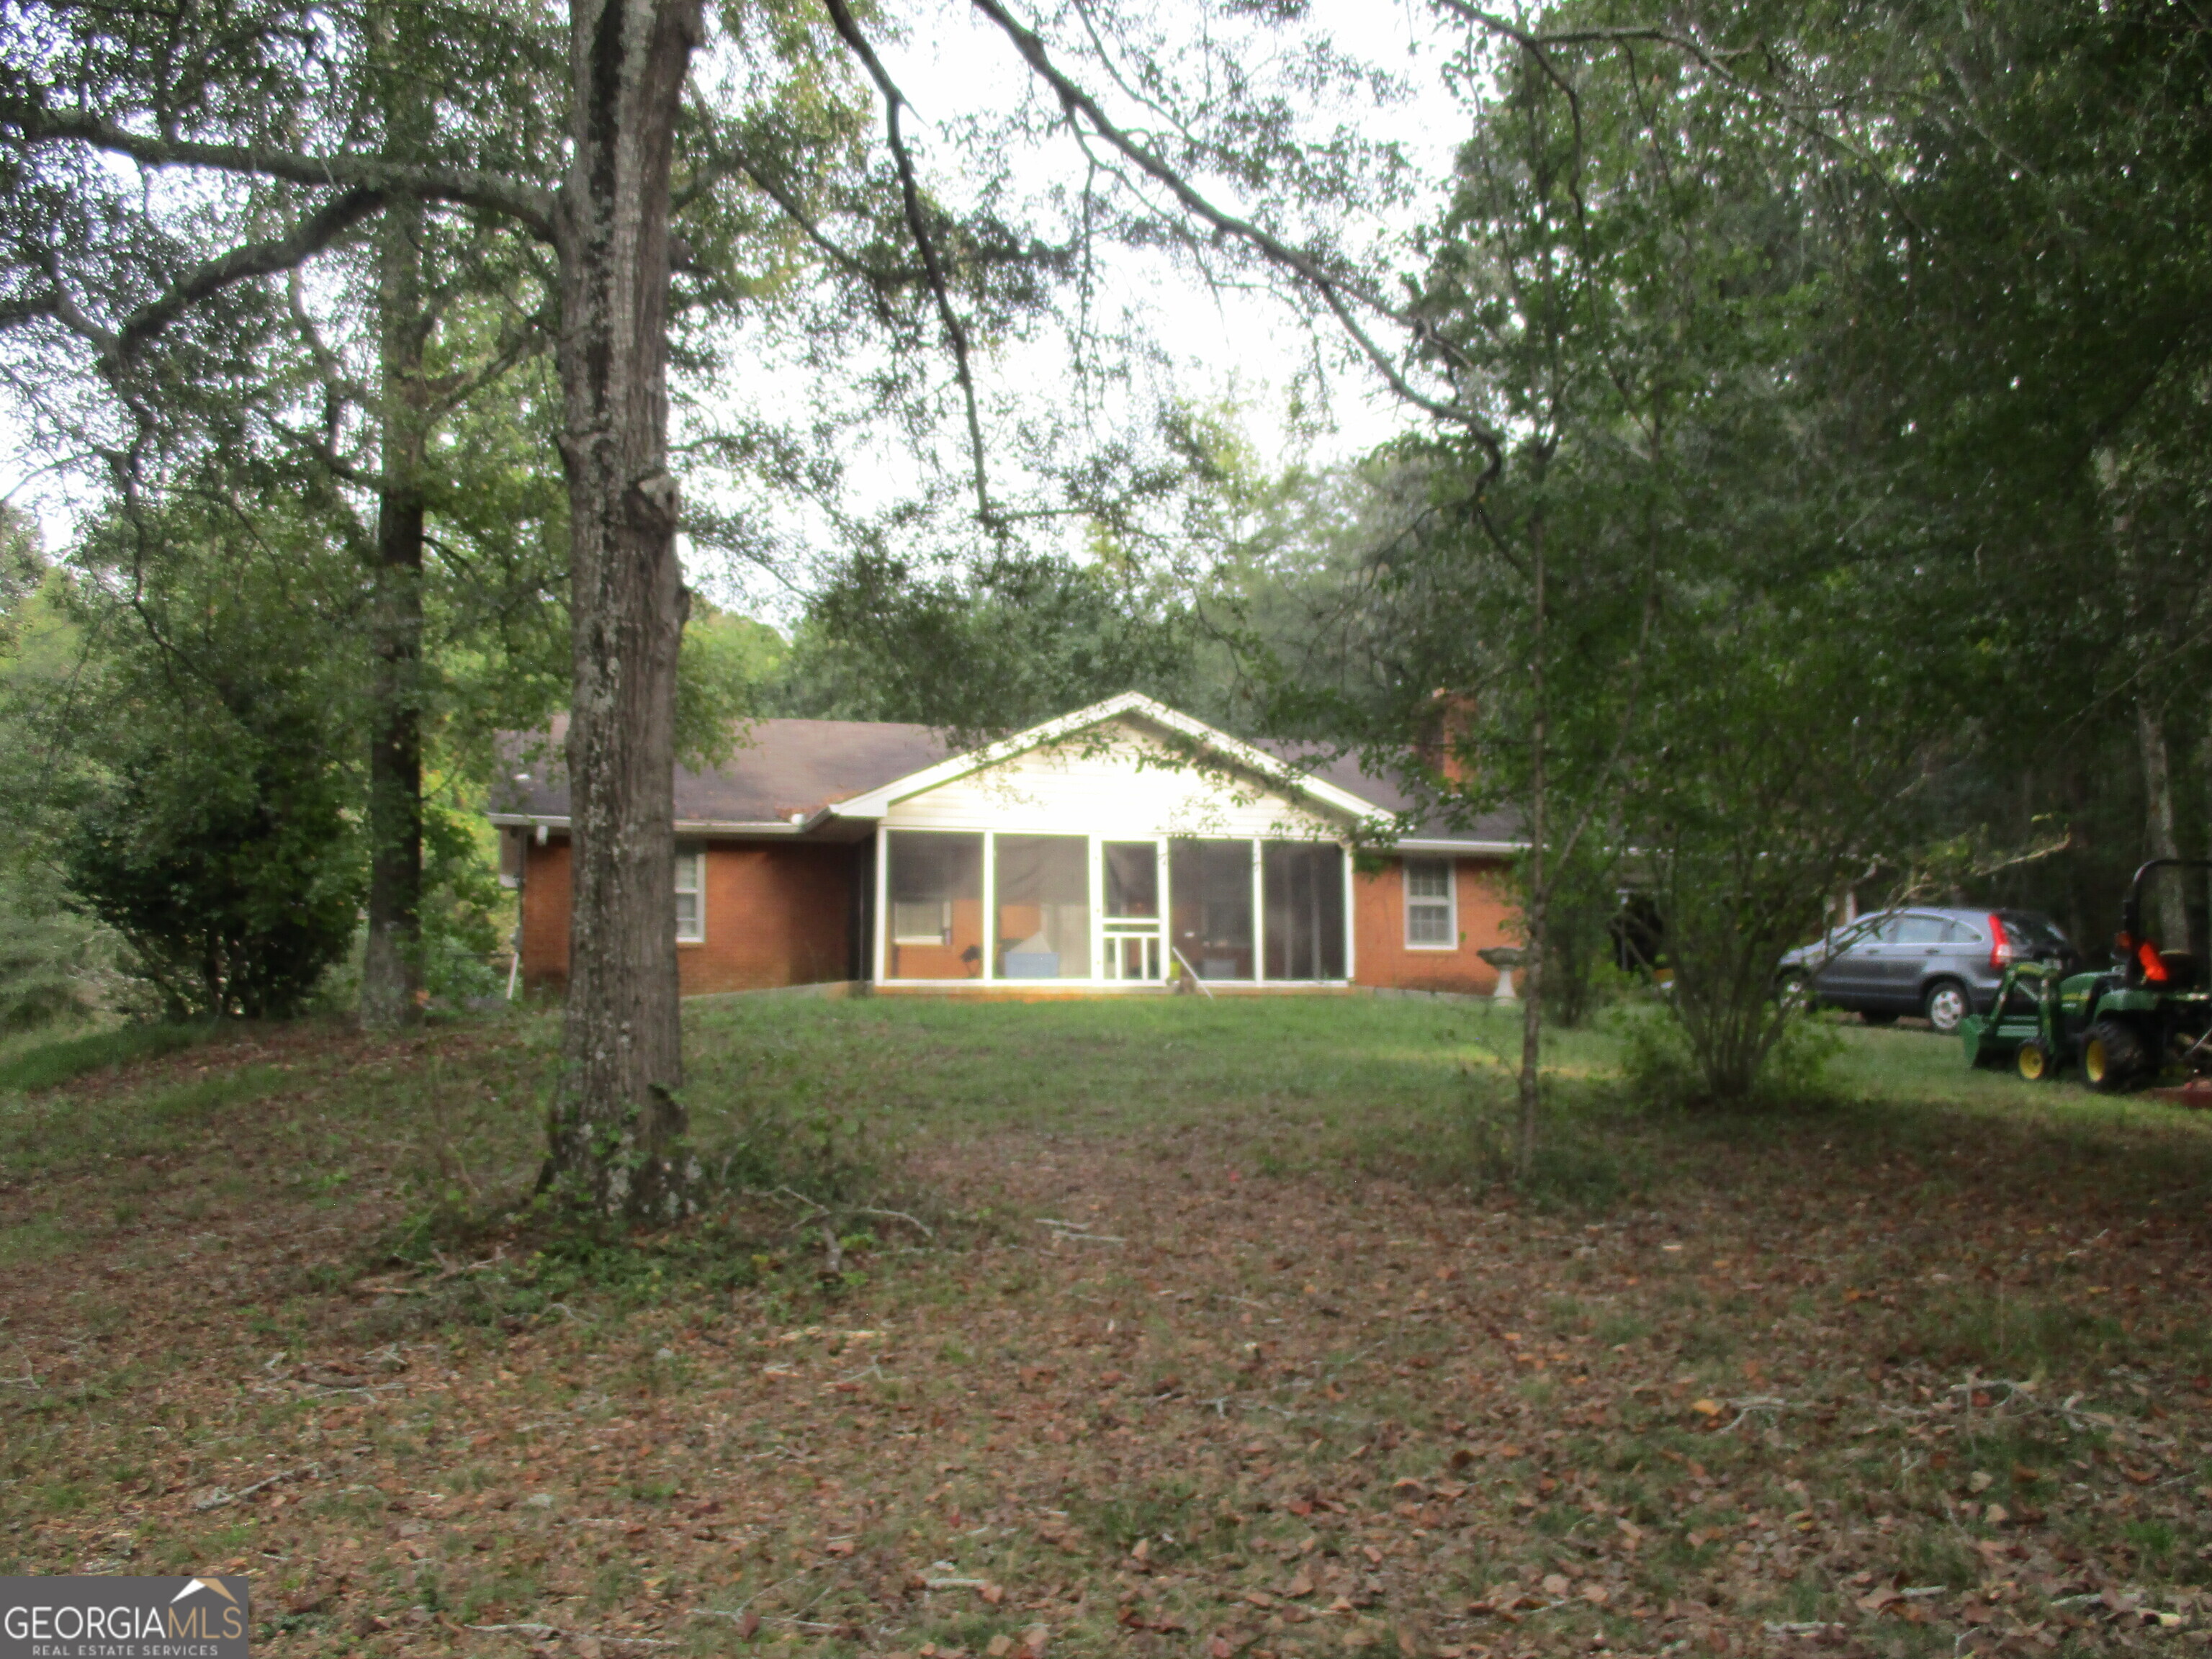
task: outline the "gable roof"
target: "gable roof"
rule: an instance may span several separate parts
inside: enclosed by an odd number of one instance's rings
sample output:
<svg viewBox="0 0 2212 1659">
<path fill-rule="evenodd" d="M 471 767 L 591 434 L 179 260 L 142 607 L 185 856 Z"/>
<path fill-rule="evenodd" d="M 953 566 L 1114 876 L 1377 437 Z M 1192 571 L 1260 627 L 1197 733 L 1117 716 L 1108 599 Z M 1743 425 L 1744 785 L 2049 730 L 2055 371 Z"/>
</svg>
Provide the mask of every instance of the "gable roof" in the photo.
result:
<svg viewBox="0 0 2212 1659">
<path fill-rule="evenodd" d="M 1130 691 L 973 750 L 953 752 L 936 727 L 907 723 L 768 719 L 749 723 L 730 762 L 713 773 L 677 769 L 674 817 L 678 832 L 851 840 L 866 834 L 892 804 L 1115 720 L 1152 726 L 1237 770 L 1356 823 L 1419 812 L 1421 805 L 1395 782 L 1366 775 L 1354 756 L 1324 759 L 1298 744 L 1252 744 L 1136 692 Z M 489 815 L 497 824 L 567 827 L 571 802 L 559 755 L 567 722 L 562 717 L 549 733 L 506 735 Z M 1517 813 L 1498 811 L 1457 828 L 1431 818 L 1396 839 L 1402 850 L 1513 853 L 1526 844 Z"/>
<path fill-rule="evenodd" d="M 678 767 L 675 787 L 676 817 L 678 830 L 793 834 L 794 819 L 812 820 L 832 805 L 928 766 L 944 757 L 948 746 L 940 733 L 927 726 L 890 722 L 777 719 L 750 722 L 740 735 L 735 752 L 725 767 L 706 773 Z M 501 768 L 492 792 L 491 818 L 496 823 L 566 826 L 570 814 L 570 795 L 560 747 L 567 722 L 562 718 L 548 734 L 507 734 L 500 744 Z"/>
</svg>

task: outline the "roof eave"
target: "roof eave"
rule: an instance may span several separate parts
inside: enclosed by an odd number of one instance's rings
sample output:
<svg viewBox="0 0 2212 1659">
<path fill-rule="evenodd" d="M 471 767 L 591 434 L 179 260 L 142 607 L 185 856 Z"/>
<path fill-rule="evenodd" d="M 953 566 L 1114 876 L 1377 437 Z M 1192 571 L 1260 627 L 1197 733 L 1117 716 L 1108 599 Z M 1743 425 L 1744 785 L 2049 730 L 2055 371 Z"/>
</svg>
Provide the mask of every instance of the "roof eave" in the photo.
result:
<svg viewBox="0 0 2212 1659">
<path fill-rule="evenodd" d="M 1528 850 L 1528 842 L 1492 841 L 1430 836 L 1408 836 L 1397 839 L 1391 846 L 1391 850 L 1402 853 L 1448 853 L 1508 856 L 1517 855 Z"/>
<path fill-rule="evenodd" d="M 821 808 L 796 820 L 734 821 L 695 819 L 676 819 L 672 828 L 679 835 L 708 835 L 796 837 L 805 836 L 827 821 L 830 813 Z M 572 820 L 568 815 L 503 813 L 495 812 L 486 815 L 494 826 L 571 830 Z"/>
</svg>

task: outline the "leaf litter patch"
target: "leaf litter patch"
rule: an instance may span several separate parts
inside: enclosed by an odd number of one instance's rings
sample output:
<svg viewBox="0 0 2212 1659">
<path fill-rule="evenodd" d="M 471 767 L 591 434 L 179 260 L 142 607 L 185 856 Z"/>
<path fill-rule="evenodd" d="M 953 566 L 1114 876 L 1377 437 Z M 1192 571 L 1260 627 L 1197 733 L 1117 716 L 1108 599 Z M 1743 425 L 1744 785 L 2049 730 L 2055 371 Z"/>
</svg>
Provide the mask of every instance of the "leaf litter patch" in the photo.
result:
<svg viewBox="0 0 2212 1659">
<path fill-rule="evenodd" d="M 246 1571 L 285 1652 L 625 1654 L 795 1650 L 940 1659 L 1117 1653 L 1436 1655 L 2121 1651 L 2203 1636 L 2212 1404 L 2199 1230 L 2110 1210 L 2095 1188 L 2047 1194 L 2030 1215 L 1991 1177 L 1932 1210 L 1887 1170 L 1770 1148 L 1595 1222 L 1372 1176 L 1262 1174 L 1227 1133 L 1160 1148 L 1005 1132 L 957 1148 L 920 1147 L 910 1177 L 955 1211 L 995 1218 L 939 1249 L 842 1238 L 835 1276 L 805 1234 L 737 1274 L 675 1276 L 654 1298 L 584 1289 L 528 1316 L 392 1324 L 395 1310 L 483 1273 L 414 1272 L 424 1297 L 380 1296 L 357 1241 L 397 1221 L 397 1199 L 372 1185 L 334 1206 L 284 1185 L 118 1224 L 107 1242 L 13 1269 L 0 1340 L 0 1571 Z M 101 1211 L 116 1176 L 98 1168 L 5 1193 L 6 1213 Z"/>
</svg>

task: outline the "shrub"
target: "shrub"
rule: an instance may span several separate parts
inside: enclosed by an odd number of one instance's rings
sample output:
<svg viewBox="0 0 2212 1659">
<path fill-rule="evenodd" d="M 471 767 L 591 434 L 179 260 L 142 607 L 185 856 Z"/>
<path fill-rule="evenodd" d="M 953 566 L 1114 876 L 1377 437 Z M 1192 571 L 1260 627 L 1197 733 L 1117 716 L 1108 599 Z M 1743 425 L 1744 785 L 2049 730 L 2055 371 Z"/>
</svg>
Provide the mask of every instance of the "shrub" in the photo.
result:
<svg viewBox="0 0 2212 1659">
<path fill-rule="evenodd" d="M 1843 1046 L 1835 1032 L 1792 1012 L 1764 1010 L 1759 1017 L 1777 1022 L 1764 1036 L 1765 1045 L 1751 1060 L 1738 1088 L 1717 1090 L 1711 1056 L 1698 1051 L 1697 1026 L 1681 1018 L 1678 1010 L 1648 1001 L 1620 1011 L 1615 1017 L 1623 1041 L 1622 1071 L 1626 1087 L 1641 1103 L 1666 1106 L 1818 1104 L 1827 1098 L 1826 1069 Z"/>
<path fill-rule="evenodd" d="M 313 717 L 279 703 L 246 720 L 203 706 L 198 721 L 151 720 L 104 779 L 87 788 L 65 832 L 63 850 L 70 885 L 85 906 L 122 936 L 135 957 L 131 969 L 154 985 L 172 1019 L 210 1016 L 283 1017 L 297 1012 L 325 969 L 348 949 L 362 894 L 349 778 L 326 758 L 329 744 Z"/>
<path fill-rule="evenodd" d="M 93 922 L 64 910 L 50 897 L 43 903 L 20 886 L 0 884 L 0 1033 L 33 1030 L 68 1017 L 88 1015 L 102 1005 L 112 974 L 106 942 Z"/>
</svg>

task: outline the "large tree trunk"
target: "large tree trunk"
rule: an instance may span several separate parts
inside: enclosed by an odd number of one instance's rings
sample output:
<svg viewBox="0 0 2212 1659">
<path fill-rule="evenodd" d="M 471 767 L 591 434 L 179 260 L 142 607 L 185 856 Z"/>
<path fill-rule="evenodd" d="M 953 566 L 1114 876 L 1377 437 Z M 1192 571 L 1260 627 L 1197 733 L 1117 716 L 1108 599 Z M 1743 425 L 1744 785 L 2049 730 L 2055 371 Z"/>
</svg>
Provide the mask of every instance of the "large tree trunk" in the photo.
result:
<svg viewBox="0 0 2212 1659">
<path fill-rule="evenodd" d="M 691 1172 L 684 1142 L 678 970 L 674 937 L 672 814 L 675 672 L 685 599 L 674 543 L 679 493 L 666 467 L 669 176 L 674 132 L 690 53 L 702 35 L 701 0 L 571 0 L 572 161 L 559 212 L 562 310 L 557 353 L 566 400 L 562 452 L 570 495 L 574 689 L 567 744 L 571 795 L 573 901 L 563 1074 L 554 1109 L 545 1184 L 564 1200 L 596 1214 L 646 1221 L 671 1219 L 688 1208 Z"/>
<path fill-rule="evenodd" d="M 2162 712 L 2148 697 L 2139 696 L 2135 706 L 2146 803 L 2146 843 L 2150 858 L 2179 858 L 2179 853 L 2169 748 Z M 2156 940 L 2163 949 L 2188 950 L 2187 882 L 2179 872 L 2154 874 L 2147 883 L 2151 896 Z"/>
<path fill-rule="evenodd" d="M 371 698 L 369 812 L 370 886 L 360 1013 L 363 1026 L 387 1030 L 416 1018 L 422 979 L 420 921 L 422 881 L 421 705 L 424 514 L 421 481 L 426 457 L 420 382 L 425 340 L 420 237 L 424 217 L 421 203 L 402 198 L 386 205 L 380 229 L 380 316 L 381 374 L 381 472 L 371 629 L 374 662 Z"/>
</svg>

